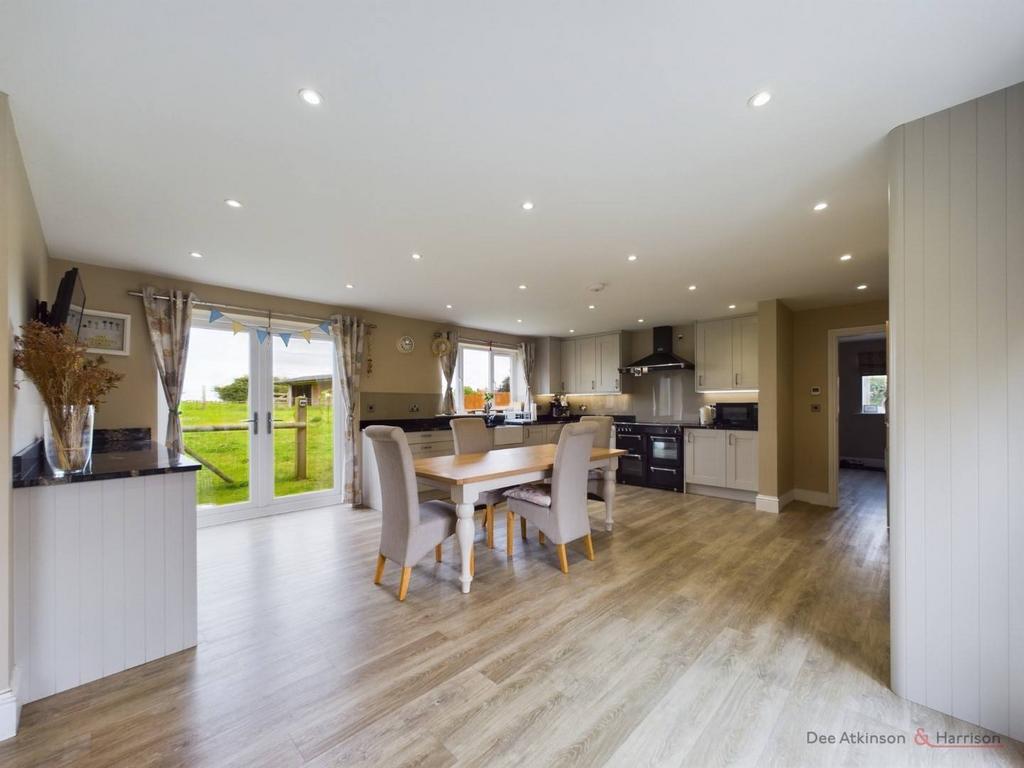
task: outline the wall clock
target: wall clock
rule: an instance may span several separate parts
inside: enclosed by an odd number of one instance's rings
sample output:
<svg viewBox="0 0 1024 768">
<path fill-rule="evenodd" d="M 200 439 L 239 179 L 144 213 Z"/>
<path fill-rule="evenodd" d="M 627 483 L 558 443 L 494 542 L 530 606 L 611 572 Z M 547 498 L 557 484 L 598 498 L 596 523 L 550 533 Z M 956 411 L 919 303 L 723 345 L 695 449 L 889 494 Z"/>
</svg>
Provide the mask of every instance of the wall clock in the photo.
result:
<svg viewBox="0 0 1024 768">
<path fill-rule="evenodd" d="M 415 340 L 410 336 L 406 335 L 399 338 L 396 344 L 398 351 L 405 354 L 411 353 L 415 347 Z"/>
</svg>

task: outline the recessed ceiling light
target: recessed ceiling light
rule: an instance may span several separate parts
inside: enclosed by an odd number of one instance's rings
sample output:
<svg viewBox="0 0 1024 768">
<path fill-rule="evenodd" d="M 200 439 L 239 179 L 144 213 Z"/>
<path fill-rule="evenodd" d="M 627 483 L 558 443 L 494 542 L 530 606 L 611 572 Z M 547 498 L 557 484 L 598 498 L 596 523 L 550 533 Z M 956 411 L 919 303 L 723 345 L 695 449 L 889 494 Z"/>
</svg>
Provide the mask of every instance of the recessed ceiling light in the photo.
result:
<svg viewBox="0 0 1024 768">
<path fill-rule="evenodd" d="M 727 307 L 731 310 L 737 309 L 735 304 L 731 304 Z"/>
<path fill-rule="evenodd" d="M 570 329 L 569 332 L 570 334 L 575 333 L 575 329 Z"/>
<path fill-rule="evenodd" d="M 202 253 L 193 251 L 194 252 L 190 252 L 190 256 L 194 258 L 199 259 L 203 258 L 203 254 Z"/>
<path fill-rule="evenodd" d="M 238 209 L 243 207 L 241 202 L 235 199 L 225 199 L 225 204 L 230 207 Z"/>
<path fill-rule="evenodd" d="M 523 322 L 522 319 L 517 319 L 516 321 L 517 323 L 521 323 Z"/>
<path fill-rule="evenodd" d="M 638 318 L 637 322 L 640 323 L 644 323 L 644 318 Z"/>
<path fill-rule="evenodd" d="M 840 256 L 840 261 L 848 261 L 852 259 L 852 254 L 842 254 L 844 255 Z"/>
<path fill-rule="evenodd" d="M 300 98 L 306 103 L 313 106 L 320 106 L 323 102 L 323 98 L 321 94 L 315 90 L 307 88 L 304 88 L 299 91 Z"/>
<path fill-rule="evenodd" d="M 414 260 L 419 260 L 422 258 L 420 253 L 412 253 L 410 257 Z"/>
<path fill-rule="evenodd" d="M 822 211 L 828 208 L 828 203 L 825 201 L 820 201 L 813 206 L 813 211 Z"/>
<path fill-rule="evenodd" d="M 519 284 L 518 287 L 519 290 L 525 290 L 527 289 L 527 285 L 523 284 Z"/>
<path fill-rule="evenodd" d="M 596 305 L 591 304 L 587 306 L 589 310 L 593 310 L 596 309 Z"/>
<path fill-rule="evenodd" d="M 631 262 L 635 262 L 638 258 L 636 254 L 631 254 L 627 256 L 627 260 Z"/>
<path fill-rule="evenodd" d="M 697 287 L 696 285 L 690 285 L 687 290 L 694 291 L 698 288 Z"/>
<path fill-rule="evenodd" d="M 445 308 L 450 310 L 451 309 L 453 308 L 453 305 L 449 304 L 447 304 L 446 303 Z"/>
<path fill-rule="evenodd" d="M 760 91 L 752 96 L 748 101 L 748 104 L 753 107 L 761 107 L 766 105 L 771 100 L 772 96 L 770 92 L 766 91 Z"/>
<path fill-rule="evenodd" d="M 865 290 L 869 287 L 868 286 L 867 284 L 861 284 L 857 286 L 857 290 Z"/>
<path fill-rule="evenodd" d="M 346 289 L 353 289 L 354 287 L 354 285 L 350 283 L 345 284 L 345 286 Z"/>
<path fill-rule="evenodd" d="M 524 201 L 522 204 L 522 209 L 528 211 L 532 210 L 534 208 L 534 204 L 530 201 Z"/>
</svg>

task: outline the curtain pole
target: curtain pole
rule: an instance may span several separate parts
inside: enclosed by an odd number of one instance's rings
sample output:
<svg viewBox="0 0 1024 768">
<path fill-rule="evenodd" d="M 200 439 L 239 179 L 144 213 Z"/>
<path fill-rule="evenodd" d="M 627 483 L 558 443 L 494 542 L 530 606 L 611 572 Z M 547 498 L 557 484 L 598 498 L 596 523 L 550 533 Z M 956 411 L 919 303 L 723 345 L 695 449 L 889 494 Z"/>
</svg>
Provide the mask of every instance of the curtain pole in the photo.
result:
<svg viewBox="0 0 1024 768">
<path fill-rule="evenodd" d="M 319 317 L 299 314 L 275 312 L 266 309 L 202 301 L 197 299 L 193 302 L 193 306 L 199 306 L 209 308 L 248 313 L 256 315 L 272 315 L 280 319 L 284 319 L 313 322 L 323 322 L 331 317 Z M 153 299 L 167 301 L 171 297 L 164 295 L 155 295 Z M 127 295 L 142 297 L 142 292 L 130 290 Z M 377 325 L 370 323 L 365 323 L 365 327 L 376 329 Z M 337 311 L 330 314 L 337 314 Z"/>
</svg>

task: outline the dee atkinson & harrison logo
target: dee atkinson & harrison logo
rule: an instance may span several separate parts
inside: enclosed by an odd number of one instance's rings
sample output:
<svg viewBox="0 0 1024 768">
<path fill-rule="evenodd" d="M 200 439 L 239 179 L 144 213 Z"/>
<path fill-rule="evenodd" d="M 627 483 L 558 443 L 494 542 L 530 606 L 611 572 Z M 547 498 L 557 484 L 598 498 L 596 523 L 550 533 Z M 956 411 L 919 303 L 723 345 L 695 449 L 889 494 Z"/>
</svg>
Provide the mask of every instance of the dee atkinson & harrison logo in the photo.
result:
<svg viewBox="0 0 1024 768">
<path fill-rule="evenodd" d="M 999 735 L 986 733 L 954 733 L 947 731 L 926 732 L 924 728 L 917 728 L 913 736 L 913 743 L 918 746 L 936 749 L 985 749 L 1000 748 L 1005 746 Z M 906 734 L 881 732 L 859 731 L 845 731 L 833 733 L 806 731 L 806 741 L 807 745 L 834 745 L 838 744 L 855 745 L 903 745 L 908 743 Z"/>
</svg>

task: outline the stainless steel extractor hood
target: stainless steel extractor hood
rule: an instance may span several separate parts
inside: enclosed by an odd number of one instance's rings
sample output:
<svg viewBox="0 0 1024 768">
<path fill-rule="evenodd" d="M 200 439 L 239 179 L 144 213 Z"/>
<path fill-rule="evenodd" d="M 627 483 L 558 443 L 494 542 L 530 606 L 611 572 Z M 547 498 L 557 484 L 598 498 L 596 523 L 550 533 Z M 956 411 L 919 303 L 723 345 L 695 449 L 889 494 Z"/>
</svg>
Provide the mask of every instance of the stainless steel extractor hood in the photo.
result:
<svg viewBox="0 0 1024 768">
<path fill-rule="evenodd" d="M 662 326 L 653 328 L 654 352 L 618 370 L 620 373 L 638 376 L 648 373 L 692 369 L 696 368 L 693 363 L 674 354 L 672 350 L 673 330 L 671 326 Z"/>
</svg>

